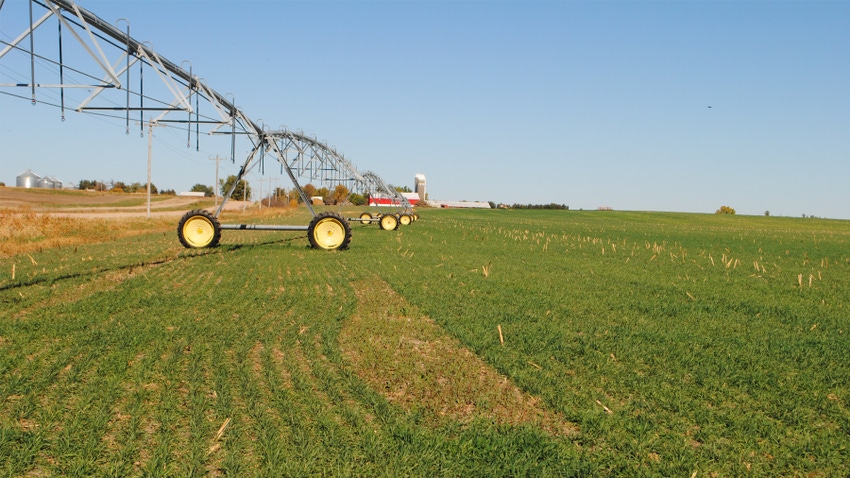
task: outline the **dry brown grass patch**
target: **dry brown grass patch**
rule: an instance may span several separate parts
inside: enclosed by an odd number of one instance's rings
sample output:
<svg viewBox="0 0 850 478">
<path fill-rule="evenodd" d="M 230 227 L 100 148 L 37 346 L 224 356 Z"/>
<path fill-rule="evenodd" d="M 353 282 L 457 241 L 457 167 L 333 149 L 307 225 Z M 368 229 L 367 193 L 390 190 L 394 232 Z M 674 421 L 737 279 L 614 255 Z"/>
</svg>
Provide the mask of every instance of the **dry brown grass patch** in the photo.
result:
<svg viewBox="0 0 850 478">
<path fill-rule="evenodd" d="M 491 421 L 500 425 L 514 425 L 533 424 L 554 435 L 574 435 L 578 428 L 558 414 L 545 409 L 539 399 L 524 392 L 445 332 L 429 317 L 420 315 L 384 281 L 374 277 L 355 284 L 358 303 L 355 313 L 340 333 L 340 345 L 344 355 L 353 365 L 359 376 L 390 401 L 408 411 L 418 411 L 435 426 L 451 421 L 466 423 L 478 418 Z"/>
<path fill-rule="evenodd" d="M 156 232 L 174 229 L 175 225 L 172 220 L 138 218 L 128 219 L 86 219 L 54 216 L 25 210 L 0 209 L 0 258 L 45 249 L 106 242 L 143 233 Z"/>
</svg>

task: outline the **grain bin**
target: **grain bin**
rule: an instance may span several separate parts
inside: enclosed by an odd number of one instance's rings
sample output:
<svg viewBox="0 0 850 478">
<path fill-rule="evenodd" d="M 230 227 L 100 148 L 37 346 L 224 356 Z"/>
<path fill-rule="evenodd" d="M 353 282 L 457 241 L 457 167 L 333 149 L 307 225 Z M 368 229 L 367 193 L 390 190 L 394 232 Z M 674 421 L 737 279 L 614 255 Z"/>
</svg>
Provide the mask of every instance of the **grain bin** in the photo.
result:
<svg viewBox="0 0 850 478">
<path fill-rule="evenodd" d="M 29 169 L 24 172 L 20 174 L 16 177 L 16 186 L 22 188 L 31 188 L 38 187 L 38 182 L 43 178 Z"/>
</svg>

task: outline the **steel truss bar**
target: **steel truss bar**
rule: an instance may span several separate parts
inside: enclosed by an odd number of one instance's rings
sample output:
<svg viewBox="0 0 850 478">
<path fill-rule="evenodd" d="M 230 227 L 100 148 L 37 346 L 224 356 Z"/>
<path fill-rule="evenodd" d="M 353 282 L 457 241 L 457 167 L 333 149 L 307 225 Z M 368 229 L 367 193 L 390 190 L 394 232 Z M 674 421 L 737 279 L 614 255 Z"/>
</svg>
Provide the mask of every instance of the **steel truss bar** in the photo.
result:
<svg viewBox="0 0 850 478">
<path fill-rule="evenodd" d="M 307 231 L 309 226 L 285 225 L 250 224 L 220 224 L 221 229 L 232 230 L 256 230 L 279 231 Z"/>
<path fill-rule="evenodd" d="M 30 0 L 30 5 L 39 5 L 48 11 L 36 20 L 31 13 L 25 30 L 0 51 L 0 60 L 14 51 L 27 54 L 33 69 L 29 82 L 3 83 L 0 88 L 32 88 L 35 103 L 35 88 L 59 88 L 63 95 L 61 103 L 64 111 L 64 89 L 89 88 L 93 91 L 74 109 L 92 114 L 104 114 L 108 112 L 126 112 L 127 132 L 129 132 L 129 112 L 159 112 L 156 117 L 146 121 L 141 117 L 140 124 L 195 124 L 198 136 L 200 124 L 208 127 L 206 134 L 226 134 L 231 136 L 231 158 L 235 163 L 235 143 L 237 136 L 249 139 L 253 147 L 242 163 L 234 184 L 215 213 L 217 218 L 238 184 L 257 162 L 262 172 L 266 156 L 276 160 L 286 172 L 305 205 L 316 215 L 299 182 L 299 178 L 332 186 L 345 185 L 350 192 L 385 193 L 408 211 L 411 207 L 403 196 L 373 173 L 360 173 L 354 165 L 332 147 L 314 137 L 290 130 L 266 131 L 236 106 L 235 101 L 209 87 L 194 73 L 158 54 L 149 42 L 138 41 L 129 35 L 129 21 L 125 32 L 69 0 Z M 63 43 L 60 36 L 59 62 L 36 54 L 33 40 L 34 32 L 53 16 L 58 18 L 61 32 L 68 32 L 100 68 L 99 73 L 89 74 L 66 65 L 62 58 Z M 59 66 L 60 81 L 56 83 L 35 80 L 36 61 Z M 161 88 L 170 99 L 164 100 L 145 91 L 151 88 L 144 83 L 144 69 L 153 70 Z M 76 83 L 61 75 L 65 69 L 100 82 L 94 85 Z M 140 64 L 136 87 L 131 84 L 130 71 L 136 64 Z M 120 101 L 111 101 L 106 96 L 122 89 L 127 91 Z M 120 52 L 116 61 L 109 61 L 104 46 Z M 198 108 L 199 99 L 215 113 L 199 115 Z M 179 112 L 188 112 L 188 119 L 168 116 Z M 138 106 L 130 106 L 131 93 L 139 98 Z M 23 44 L 28 37 L 30 42 L 29 52 Z M 46 101 L 40 102 L 53 106 L 57 105 Z M 144 105 L 148 101 L 153 101 L 154 105 Z M 194 95 L 196 106 L 191 104 Z"/>
<path fill-rule="evenodd" d="M 405 212 L 411 211 L 412 207 L 407 199 L 391 185 L 386 183 L 376 174 L 370 171 L 367 171 L 362 174 L 366 179 L 370 188 L 370 193 L 380 193 L 385 194 L 397 204 L 403 208 Z"/>
<path fill-rule="evenodd" d="M 23 33 L 5 47 L 0 54 L 0 59 L 14 49 L 22 49 L 22 42 L 47 20 L 52 16 L 56 16 L 64 27 L 63 31 L 70 31 L 79 44 L 98 64 L 104 76 L 99 85 L 78 85 L 61 83 L 52 86 L 62 88 L 81 87 L 94 89 L 91 95 L 78 107 L 78 111 L 93 108 L 89 103 L 107 89 L 125 89 L 130 92 L 131 86 L 122 84 L 118 77 L 129 70 L 136 63 L 140 61 L 146 66 L 153 70 L 167 90 L 171 93 L 177 106 L 174 111 L 186 111 L 191 113 L 194 109 L 186 95 L 198 94 L 211 104 L 221 119 L 221 124 L 230 124 L 236 112 L 235 106 L 224 96 L 204 85 L 199 78 L 157 53 L 152 47 L 139 41 L 85 9 L 68 0 L 32 0 L 49 11 L 46 14 L 27 28 Z M 110 46 L 122 50 L 122 56 L 112 65 L 106 57 L 103 46 Z M 132 57 L 122 69 L 116 70 L 121 62 Z M 76 27 L 85 31 L 88 41 L 79 34 Z M 130 111 L 142 109 L 127 106 L 123 109 Z M 252 123 L 249 129 L 258 130 L 258 126 Z M 109 45 L 101 45 L 100 39 L 104 40 Z M 27 86 L 40 83 L 31 81 Z M 136 94 L 142 97 L 141 88 Z M 186 86 L 181 88 L 178 82 Z"/>
<path fill-rule="evenodd" d="M 49 0 L 46 4 L 57 16 L 61 23 L 65 24 L 71 33 L 91 56 L 107 74 L 113 85 L 117 88 L 121 88 L 121 83 L 103 51 L 91 30 L 85 18 L 81 13 L 81 9 L 74 3 L 70 4 L 70 9 L 66 6 L 68 10 L 73 9 L 83 26 L 100 55 L 96 55 L 89 47 L 88 45 L 71 26 L 67 19 L 56 10 L 59 7 L 53 6 Z M 60 2 L 53 2 L 58 4 Z"/>
<path fill-rule="evenodd" d="M 53 11 L 48 11 L 45 15 L 35 22 L 26 30 L 20 35 L 11 42 L 2 50 L 0 50 L 0 59 L 4 56 L 10 51 L 17 47 L 18 44 L 31 35 L 33 31 L 37 28 L 53 15 Z"/>
</svg>

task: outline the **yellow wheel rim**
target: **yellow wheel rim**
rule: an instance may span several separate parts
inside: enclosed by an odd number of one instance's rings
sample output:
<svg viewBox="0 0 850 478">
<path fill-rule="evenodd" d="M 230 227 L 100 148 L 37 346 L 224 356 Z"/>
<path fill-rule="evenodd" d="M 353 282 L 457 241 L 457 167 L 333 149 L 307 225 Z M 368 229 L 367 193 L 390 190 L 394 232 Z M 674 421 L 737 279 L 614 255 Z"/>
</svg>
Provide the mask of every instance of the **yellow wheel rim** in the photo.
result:
<svg viewBox="0 0 850 478">
<path fill-rule="evenodd" d="M 319 221 L 315 226 L 313 231 L 313 235 L 316 244 L 323 249 L 331 250 L 340 246 L 345 238 L 345 228 L 339 221 L 333 218 L 326 218 Z"/>
<path fill-rule="evenodd" d="M 364 224 L 369 224 L 371 221 L 371 214 L 367 213 L 363 213 L 360 215 L 361 223 Z"/>
<path fill-rule="evenodd" d="M 409 225 L 411 222 L 411 217 L 407 215 L 402 215 L 399 220 L 400 224 L 403 225 Z"/>
<path fill-rule="evenodd" d="M 215 234 L 215 230 L 214 226 L 210 220 L 203 216 L 194 216 L 187 220 L 183 226 L 183 237 L 192 247 L 201 248 L 208 246 L 212 241 Z"/>
<path fill-rule="evenodd" d="M 383 229 L 388 230 L 392 230 L 396 228 L 397 224 L 397 221 L 394 215 L 387 214 L 382 216 L 380 220 L 382 225 Z"/>
</svg>

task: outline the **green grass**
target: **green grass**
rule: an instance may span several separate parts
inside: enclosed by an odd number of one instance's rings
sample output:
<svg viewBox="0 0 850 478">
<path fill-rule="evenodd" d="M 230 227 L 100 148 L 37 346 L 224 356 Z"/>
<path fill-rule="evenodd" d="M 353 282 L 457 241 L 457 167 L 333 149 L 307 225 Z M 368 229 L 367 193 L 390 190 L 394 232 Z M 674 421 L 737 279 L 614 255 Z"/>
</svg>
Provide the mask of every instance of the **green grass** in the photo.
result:
<svg viewBox="0 0 850 478">
<path fill-rule="evenodd" d="M 329 253 L 307 249 L 307 239 L 294 233 L 224 231 L 221 246 L 212 250 L 185 251 L 173 234 L 150 234 L 68 249 L 50 249 L 0 260 L 0 476 L 191 476 L 226 473 L 242 476 L 459 476 L 847 476 L 850 472 L 850 372 L 846 359 L 850 344 L 850 222 L 813 219 L 618 212 L 421 210 L 421 220 L 392 233 L 354 223 L 351 250 Z M 576 432 L 554 433 L 552 423 L 570 424 Z M 451 377 L 469 377 L 479 385 L 466 387 Z M 502 395 L 488 392 L 499 380 L 504 378 Z M 302 213 L 283 222 L 307 223 Z"/>
</svg>

